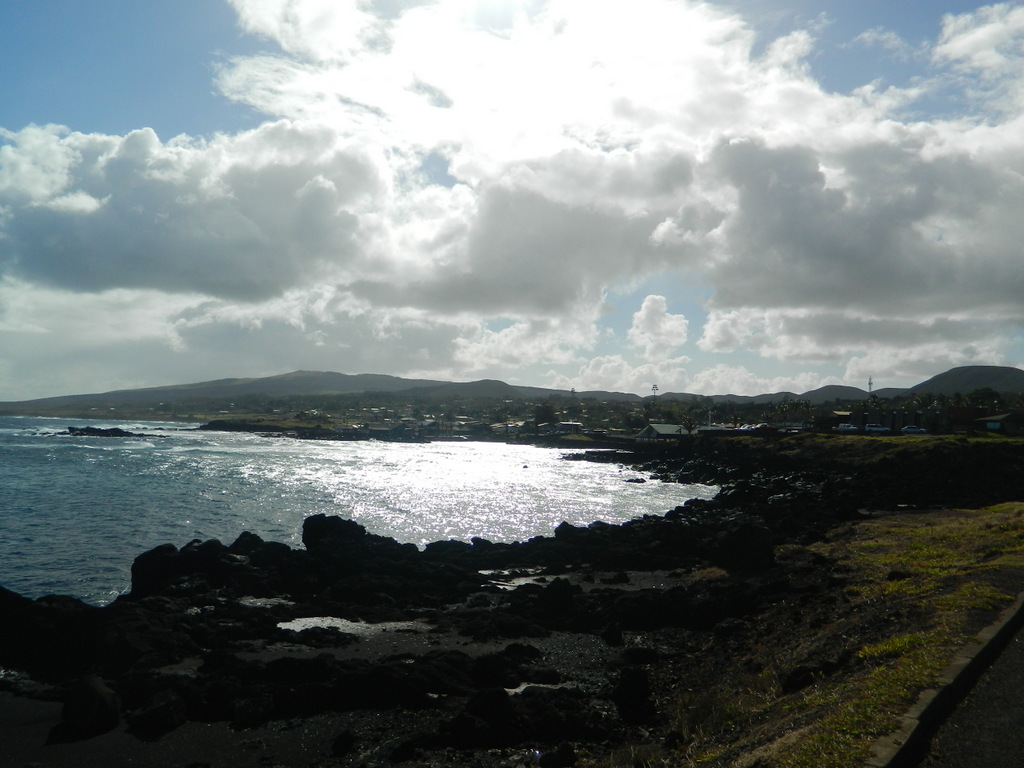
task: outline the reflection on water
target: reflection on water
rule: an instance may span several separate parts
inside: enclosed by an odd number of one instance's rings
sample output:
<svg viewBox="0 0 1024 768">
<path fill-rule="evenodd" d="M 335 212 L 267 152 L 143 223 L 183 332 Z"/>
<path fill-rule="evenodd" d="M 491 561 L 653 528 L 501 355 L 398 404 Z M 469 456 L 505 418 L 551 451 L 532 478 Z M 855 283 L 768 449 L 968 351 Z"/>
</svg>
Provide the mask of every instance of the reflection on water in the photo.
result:
<svg viewBox="0 0 1024 768">
<path fill-rule="evenodd" d="M 355 519 L 371 532 L 421 546 L 432 541 L 478 537 L 509 542 L 549 534 L 563 521 L 582 526 L 599 519 L 614 524 L 647 514 L 662 514 L 693 497 L 710 498 L 717 489 L 707 486 L 625 482 L 636 474 L 614 465 L 564 460 L 562 450 L 499 443 L 439 442 L 424 444 L 306 441 L 200 431 L 166 423 L 121 424 L 67 420 L 0 418 L 0 585 L 32 597 L 48 593 L 71 594 L 96 603 L 106 603 L 129 586 L 131 561 L 142 552 L 167 541 L 180 547 L 191 540 L 217 538 L 228 544 L 245 531 L 300 547 L 303 518 L 321 512 Z M 84 437 L 58 434 L 70 426 L 115 426 L 153 436 L 141 438 Z"/>
</svg>

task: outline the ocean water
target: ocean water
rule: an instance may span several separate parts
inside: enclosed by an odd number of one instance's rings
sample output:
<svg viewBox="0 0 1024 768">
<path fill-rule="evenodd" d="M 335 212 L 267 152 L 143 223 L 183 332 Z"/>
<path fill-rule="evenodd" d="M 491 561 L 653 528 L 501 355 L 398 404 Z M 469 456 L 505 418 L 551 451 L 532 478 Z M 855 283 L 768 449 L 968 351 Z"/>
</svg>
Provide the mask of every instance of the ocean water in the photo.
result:
<svg viewBox="0 0 1024 768">
<path fill-rule="evenodd" d="M 65 593 L 95 604 L 105 604 L 130 587 L 130 565 L 137 555 L 164 542 L 182 546 L 193 539 L 217 538 L 229 545 L 243 530 L 300 548 L 303 518 L 320 512 L 355 519 L 369 531 L 421 546 L 432 541 L 481 537 L 496 541 L 516 541 L 549 534 L 563 520 L 580 526 L 599 519 L 614 524 L 647 514 L 662 514 L 692 497 L 709 498 L 717 488 L 656 482 L 626 483 L 638 473 L 616 465 L 563 460 L 564 450 L 487 442 L 435 442 L 426 444 L 310 441 L 202 431 L 187 424 L 0 417 L 0 585 L 29 597 Z M 81 437 L 65 434 L 69 426 L 117 427 L 148 436 L 139 438 Z"/>
</svg>

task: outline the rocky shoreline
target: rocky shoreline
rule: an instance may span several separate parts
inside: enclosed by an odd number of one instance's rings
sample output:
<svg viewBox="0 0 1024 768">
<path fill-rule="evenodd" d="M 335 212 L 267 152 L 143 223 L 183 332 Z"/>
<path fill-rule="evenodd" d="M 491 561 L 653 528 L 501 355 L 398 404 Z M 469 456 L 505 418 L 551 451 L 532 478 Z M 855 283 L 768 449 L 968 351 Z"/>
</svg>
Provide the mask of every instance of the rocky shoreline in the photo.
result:
<svg viewBox="0 0 1024 768">
<path fill-rule="evenodd" d="M 686 749 L 693 712 L 679 713 L 688 691 L 713 686 L 724 665 L 765 669 L 764 645 L 786 642 L 787 622 L 824 627 L 842 607 L 843 573 L 802 546 L 877 512 L 957 505 L 978 506 L 1023 496 L 1024 443 L 933 440 L 911 449 L 896 441 L 796 436 L 774 440 L 698 439 L 658 454 L 588 451 L 571 459 L 627 463 L 650 478 L 721 485 L 718 497 L 619 525 L 559 526 L 552 535 L 510 545 L 477 539 L 417 547 L 372 534 L 353 521 L 316 514 L 304 520 L 301 549 L 242 532 L 230 545 L 215 540 L 163 545 L 138 556 L 133 564 L 131 591 L 103 608 L 58 595 L 30 600 L 1 588 L 0 687 L 26 699 L 61 702 L 63 708 L 45 740 L 88 753 L 89 745 L 116 732 L 127 750 L 133 740 L 166 748 L 162 765 L 202 765 L 171 747 L 175 733 L 198 724 L 222 724 L 221 734 L 262 734 L 263 744 L 289 744 L 273 754 L 255 749 L 245 758 L 255 765 L 539 765 L 551 768 L 611 760 L 622 747 L 647 744 L 669 752 Z M 849 663 L 859 638 L 815 637 L 813 632 L 791 642 L 775 671 L 781 692 L 792 691 Z"/>
</svg>

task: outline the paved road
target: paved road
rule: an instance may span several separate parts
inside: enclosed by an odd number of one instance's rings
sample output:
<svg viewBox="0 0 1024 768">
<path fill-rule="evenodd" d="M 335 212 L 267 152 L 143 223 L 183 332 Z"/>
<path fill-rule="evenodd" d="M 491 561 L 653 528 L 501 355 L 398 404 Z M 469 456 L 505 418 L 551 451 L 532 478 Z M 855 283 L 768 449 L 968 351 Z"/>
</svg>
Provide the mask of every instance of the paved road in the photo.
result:
<svg viewBox="0 0 1024 768">
<path fill-rule="evenodd" d="M 1024 637 L 1018 632 L 993 664 L 982 676 L 972 691 L 946 721 L 932 740 L 929 752 L 919 764 L 919 768 L 1022 768 L 1024 764 Z"/>
</svg>

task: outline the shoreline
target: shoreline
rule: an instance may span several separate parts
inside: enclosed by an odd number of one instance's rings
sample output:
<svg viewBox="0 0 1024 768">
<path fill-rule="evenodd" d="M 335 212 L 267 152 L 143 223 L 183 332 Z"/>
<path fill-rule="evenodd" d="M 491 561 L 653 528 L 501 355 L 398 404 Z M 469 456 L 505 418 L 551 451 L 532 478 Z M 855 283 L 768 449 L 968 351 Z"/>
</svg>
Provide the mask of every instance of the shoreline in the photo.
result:
<svg viewBox="0 0 1024 768">
<path fill-rule="evenodd" d="M 414 760 L 417 765 L 450 764 L 455 754 L 484 766 L 507 765 L 534 750 L 548 766 L 580 764 L 633 743 L 669 750 L 684 747 L 687 738 L 662 709 L 674 685 L 714 680 L 719 665 L 748 656 L 797 610 L 804 626 L 835 621 L 846 577 L 807 546 L 882 514 L 927 515 L 946 480 L 980 505 L 1018 493 L 1024 449 L 1006 441 L 996 448 L 952 441 L 934 442 L 919 455 L 843 441 L 786 440 L 772 443 L 709 442 L 686 452 L 641 460 L 634 468 L 673 479 L 717 478 L 723 488 L 717 497 L 618 525 L 563 526 L 522 543 L 438 542 L 421 550 L 374 534 L 351 521 L 317 515 L 305 519 L 302 550 L 244 533 L 229 545 L 213 540 L 157 547 L 136 557 L 130 593 L 99 609 L 68 598 L 27 599 L 2 590 L 0 607 L 11 619 L 0 632 L 0 666 L 26 675 L 5 677 L 0 687 L 35 702 L 86 698 L 85 713 L 49 719 L 48 739 L 84 759 L 115 741 L 128 754 L 147 750 L 165 760 L 185 758 L 184 734 L 206 733 L 208 761 L 247 734 L 265 744 L 252 754 L 286 765 L 346 765 Z M 834 674 L 852 661 L 815 655 L 778 672 L 782 691 L 799 691 L 819 674 Z M 325 615 L 382 629 L 371 638 L 336 629 L 287 630 L 282 622 Z M 97 675 L 103 686 L 83 686 L 82 675 Z M 289 742 L 296 751 L 291 758 L 276 751 Z"/>
<path fill-rule="evenodd" d="M 158 432 L 141 425 L 124 425 L 131 433 L 167 435 L 167 439 L 61 436 L 66 424 L 31 423 L 4 438 L 11 482 L 4 528 L 7 535 L 0 549 L 0 584 L 33 598 L 55 593 L 72 595 L 102 605 L 130 587 L 130 565 L 138 553 L 167 541 L 181 547 L 193 538 L 220 538 L 229 544 L 243 529 L 296 546 L 303 516 L 317 511 L 354 517 L 371 531 L 423 546 L 435 540 L 481 536 L 508 542 L 550 532 L 564 519 L 579 525 L 600 517 L 614 523 L 635 514 L 663 514 L 690 495 L 689 489 L 651 486 L 619 489 L 619 466 L 581 466 L 561 461 L 564 452 L 498 443 L 445 445 L 327 444 L 264 441 L 253 436 L 221 433 Z M 410 467 L 424 469 L 406 483 L 400 475 Z M 448 515 L 445 498 L 465 500 Z M 559 489 L 565 504 L 556 504 L 546 489 Z M 455 475 L 443 471 L 451 455 Z M 281 483 L 282 473 L 293 473 L 294 479 Z M 430 492 L 435 483 L 444 494 Z M 628 508 L 616 501 L 629 498 Z"/>
</svg>

